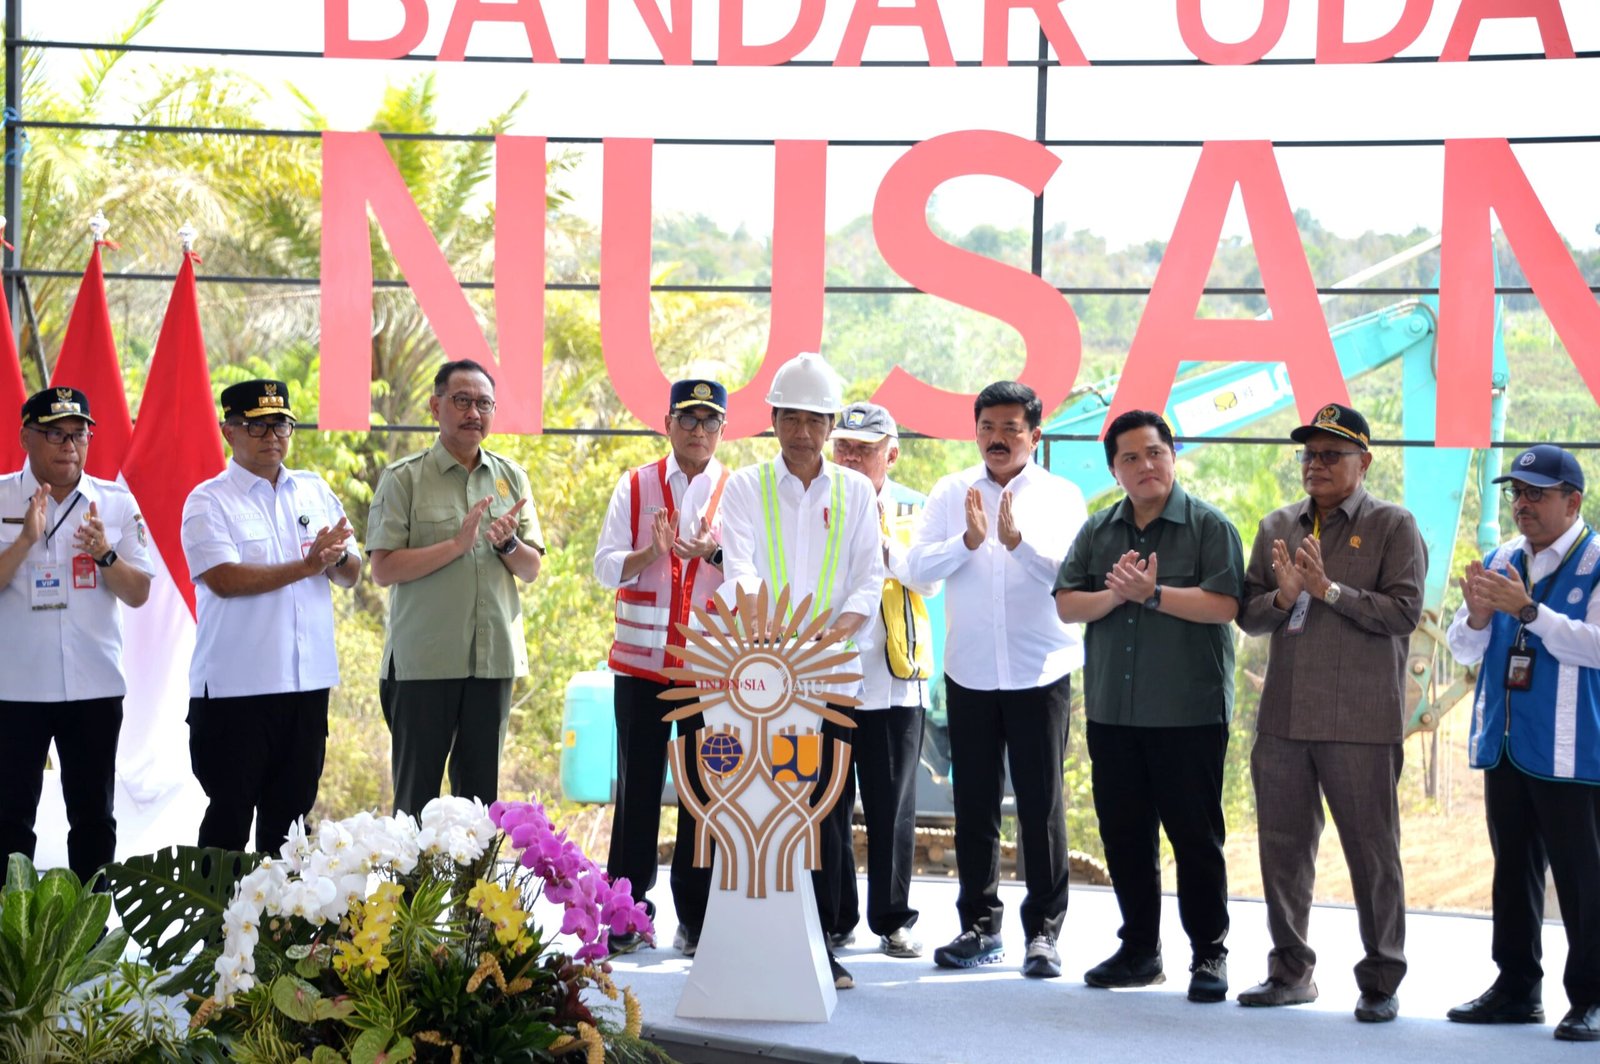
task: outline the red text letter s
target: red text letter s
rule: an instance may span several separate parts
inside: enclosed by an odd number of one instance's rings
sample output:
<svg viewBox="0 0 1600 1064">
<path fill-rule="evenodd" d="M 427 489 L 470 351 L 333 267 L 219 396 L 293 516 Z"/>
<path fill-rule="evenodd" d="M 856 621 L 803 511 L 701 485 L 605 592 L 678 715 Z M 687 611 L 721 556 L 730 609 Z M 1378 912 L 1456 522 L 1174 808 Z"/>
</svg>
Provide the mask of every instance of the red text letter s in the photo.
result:
<svg viewBox="0 0 1600 1064">
<path fill-rule="evenodd" d="M 1164 410 L 1180 361 L 1281 361 L 1286 365 L 1300 415 L 1307 421 L 1326 402 L 1348 402 L 1348 395 L 1270 141 L 1205 143 L 1171 240 L 1162 259 L 1105 423 L 1132 409 Z M 1195 317 L 1235 185 L 1239 187 L 1272 317 L 1268 320 L 1199 319 Z"/>
<path fill-rule="evenodd" d="M 324 133 L 321 258 L 321 428 L 356 432 L 369 427 L 371 406 L 373 274 L 368 216 L 369 205 L 401 271 L 438 338 L 445 360 L 471 358 L 487 366 L 498 381 L 497 432 L 534 435 L 542 430 L 542 391 L 544 284 L 545 139 L 510 136 L 496 137 L 495 308 L 502 359 L 496 359 L 462 290 L 377 132 Z"/>
<path fill-rule="evenodd" d="M 656 357 L 651 330 L 652 140 L 613 138 L 604 142 L 600 306 L 602 347 L 607 368 L 619 399 L 633 415 L 652 428 L 659 424 L 670 384 Z M 726 439 L 751 436 L 770 428 L 770 412 L 764 401 L 777 367 L 800 352 L 820 350 L 823 325 L 825 231 L 826 141 L 779 141 L 776 145 L 775 209 L 772 260 L 771 320 L 766 355 L 754 378 L 730 394 Z"/>
<path fill-rule="evenodd" d="M 1047 412 L 1065 400 L 1077 375 L 1082 351 L 1079 327 L 1070 304 L 1043 278 L 943 242 L 928 228 L 927 201 L 940 184 L 954 177 L 980 174 L 1012 180 L 1039 196 L 1061 159 L 1038 143 L 1005 133 L 979 130 L 944 134 L 914 146 L 892 166 L 877 192 L 873 215 L 875 237 L 886 263 L 907 281 L 923 291 L 996 318 L 1014 327 L 1023 339 L 1027 355 L 1018 379 L 1036 390 Z M 900 423 L 922 433 L 950 440 L 970 437 L 973 395 L 956 393 L 925 384 L 896 365 L 872 399 L 890 408 Z"/>
<path fill-rule="evenodd" d="M 1494 287 L 1492 235 L 1489 214 L 1492 208 L 1535 293 L 1595 400 L 1600 403 L 1600 307 L 1550 220 L 1505 139 L 1446 140 L 1441 264 L 1436 443 L 1441 446 L 1486 446 L 1490 436 Z"/>
<path fill-rule="evenodd" d="M 325 0 L 325 28 L 324 55 L 329 58 L 390 59 L 403 58 L 418 46 L 425 37 L 428 26 L 428 12 L 426 0 L 399 0 L 404 9 L 404 23 L 394 36 L 383 40 L 353 40 L 350 35 L 350 0 Z"/>
</svg>

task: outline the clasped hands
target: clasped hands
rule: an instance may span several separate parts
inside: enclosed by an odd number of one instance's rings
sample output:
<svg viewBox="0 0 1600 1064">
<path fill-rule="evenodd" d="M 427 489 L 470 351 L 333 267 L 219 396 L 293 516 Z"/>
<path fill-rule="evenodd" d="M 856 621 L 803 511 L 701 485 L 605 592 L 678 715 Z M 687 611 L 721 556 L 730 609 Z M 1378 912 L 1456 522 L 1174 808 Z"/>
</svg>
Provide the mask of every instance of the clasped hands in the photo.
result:
<svg viewBox="0 0 1600 1064">
<path fill-rule="evenodd" d="M 968 550 L 976 550 L 987 537 L 988 522 L 981 492 L 977 486 L 971 486 L 967 491 L 965 503 L 966 529 L 962 540 Z M 1012 493 L 1003 491 L 1000 497 L 996 531 L 999 542 L 1008 550 L 1014 550 L 1023 541 L 1013 513 Z"/>
<path fill-rule="evenodd" d="M 686 540 L 677 535 L 670 514 L 664 509 L 658 509 L 652 518 L 651 562 L 670 553 L 685 561 L 694 558 L 709 559 L 720 546 L 712 534 L 709 523 L 704 517 L 700 519 L 698 535 Z"/>
<path fill-rule="evenodd" d="M 1277 581 L 1276 605 L 1281 609 L 1288 610 L 1303 591 L 1307 591 L 1314 597 L 1323 599 L 1331 583 L 1326 575 L 1318 538 L 1307 536 L 1292 555 L 1283 539 L 1274 539 L 1271 550 L 1272 558 L 1271 565 Z"/>
<path fill-rule="evenodd" d="M 1129 550 L 1119 558 L 1105 577 L 1107 590 L 1111 591 L 1117 606 L 1127 602 L 1143 604 L 1155 594 L 1157 583 L 1158 561 L 1156 553 L 1152 552 L 1147 559 L 1141 558 L 1137 551 Z"/>
<path fill-rule="evenodd" d="M 505 514 L 491 520 L 484 534 L 489 544 L 497 549 L 507 544 L 516 533 L 519 524 L 518 515 L 527 501 L 521 498 L 507 510 Z M 471 507 L 454 539 L 460 554 L 464 555 L 470 551 L 476 542 L 483 519 L 494 496 L 486 496 Z"/>
<path fill-rule="evenodd" d="M 1479 630 L 1487 625 L 1496 611 L 1515 615 L 1534 602 L 1523 582 L 1495 570 L 1484 567 L 1480 560 L 1469 561 L 1458 583 L 1464 596 L 1470 626 Z"/>
</svg>

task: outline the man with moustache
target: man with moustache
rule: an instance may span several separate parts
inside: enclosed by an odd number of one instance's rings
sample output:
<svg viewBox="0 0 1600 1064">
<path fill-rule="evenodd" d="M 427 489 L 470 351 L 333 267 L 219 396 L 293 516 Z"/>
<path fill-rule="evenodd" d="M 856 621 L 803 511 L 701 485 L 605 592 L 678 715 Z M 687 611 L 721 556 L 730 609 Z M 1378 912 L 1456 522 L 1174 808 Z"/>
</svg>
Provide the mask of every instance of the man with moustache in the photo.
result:
<svg viewBox="0 0 1600 1064">
<path fill-rule="evenodd" d="M 1489 837 L 1494 856 L 1492 955 L 1500 974 L 1488 992 L 1447 1012 L 1449 1020 L 1466 1023 L 1542 1023 L 1542 930 L 1547 866 L 1554 878 L 1569 947 L 1563 981 L 1570 1008 L 1553 1032 L 1557 1040 L 1600 1041 L 1600 604 L 1600 539 L 1580 516 L 1586 477 L 1573 454 L 1553 445 L 1536 445 L 1519 454 L 1502 477 L 1519 534 L 1483 560 L 1469 563 L 1460 582 L 1465 597 L 1446 636 L 1453 654 L 1462 664 L 1479 664 L 1469 749 L 1473 767 L 1484 769 L 1484 796 Z"/>
<path fill-rule="evenodd" d="M 1029 386 L 1006 380 L 985 387 L 974 402 L 975 432 L 981 463 L 940 479 L 931 493 L 907 562 L 911 579 L 926 583 L 943 579 L 947 586 L 946 692 L 952 769 L 961 934 L 933 954 L 938 966 L 967 969 L 1001 960 L 1003 907 L 998 895 L 999 833 L 1006 764 L 1014 787 L 1027 893 L 1020 912 L 1027 945 L 1022 974 L 1040 979 L 1060 976 L 1057 943 L 1068 901 L 1068 847 L 1063 798 L 1063 769 L 1072 671 L 1084 662 L 1078 630 L 1059 620 L 1049 594 L 1069 547 L 1086 518 L 1085 502 L 1076 485 L 1037 466 L 1031 458 L 1041 438 L 1042 404 Z"/>
<path fill-rule="evenodd" d="M 809 616 L 798 619 L 803 626 L 825 610 L 832 615 L 818 639 L 853 640 L 876 610 L 884 581 L 875 491 L 865 476 L 825 460 L 824 447 L 842 407 L 843 381 L 818 353 L 801 353 L 778 368 L 767 396 L 780 452 L 774 459 L 743 468 L 731 475 L 725 493 L 722 530 L 726 579 L 751 594 L 764 582 L 775 596 L 788 585 L 791 605 L 812 597 Z M 840 830 L 840 817 L 830 816 L 821 827 L 821 868 L 812 874 L 821 929 L 825 936 L 839 923 L 838 877 L 842 861 L 854 870 L 847 812 Z M 834 739 L 852 743 L 854 729 L 825 720 L 820 730 L 820 780 L 832 777 Z M 836 989 L 853 987 L 853 977 L 835 957 L 830 940 L 829 959 Z M 823 691 L 855 697 L 860 691 L 859 680 Z M 844 675 L 855 673 L 852 662 L 833 670 Z M 835 712 L 854 718 L 854 710 L 835 704 Z"/>
<path fill-rule="evenodd" d="M 607 872 L 613 882 L 626 877 L 634 897 L 654 916 L 655 906 L 646 896 L 658 876 L 657 837 L 668 744 L 673 726 L 661 720 L 669 706 L 658 697 L 673 685 L 662 669 L 683 664 L 675 650 L 687 642 L 676 625 L 696 623 L 690 607 L 707 608 L 723 578 L 723 554 L 719 541 L 721 503 L 729 473 L 714 456 L 727 418 L 727 390 L 715 381 L 690 379 L 672 384 L 663 426 L 671 447 L 665 457 L 624 474 L 613 491 L 594 557 L 595 578 L 616 592 L 614 636 L 608 663 L 614 675 L 614 704 L 618 749 L 617 783 Z M 703 924 L 711 878 L 710 870 L 693 866 L 695 820 L 680 804 L 670 883 L 679 924 L 674 945 L 686 956 L 694 956 Z M 697 757 L 685 758 L 686 778 L 675 785 L 699 790 Z M 698 714 L 677 721 L 679 735 L 693 735 L 705 722 Z M 639 934 L 610 937 L 613 952 L 637 945 Z"/>
<path fill-rule="evenodd" d="M 920 957 L 923 946 L 909 934 L 919 915 L 908 899 L 915 849 L 915 791 L 932 666 L 932 634 L 924 597 L 937 593 L 940 585 L 911 582 L 906 562 L 913 515 L 920 511 L 922 500 L 888 477 L 900 455 L 897 427 L 888 409 L 863 401 L 845 406 L 831 435 L 834 461 L 867 477 L 874 487 L 885 578 L 878 608 L 856 635 L 865 684 L 852 741 L 852 773 L 831 816 L 841 820 L 834 830 L 850 840 L 858 780 L 867 835 L 867 921 L 885 955 L 901 958 Z M 834 882 L 839 894 L 836 925 L 827 929 L 836 949 L 853 941 L 859 906 L 853 845 Z"/>
<path fill-rule="evenodd" d="M 536 579 L 544 550 L 526 472 L 515 462 L 482 446 L 492 427 L 495 409 L 494 380 L 478 362 L 463 360 L 445 363 L 436 374 L 429 409 L 439 424 L 439 437 L 430 449 L 395 461 L 380 477 L 368 514 L 367 543 L 374 582 L 390 590 L 389 624 L 381 668 L 380 699 L 391 734 L 395 809 L 415 815 L 438 794 L 448 759 L 452 795 L 491 802 L 497 798 L 499 762 L 509 720 L 513 679 L 528 674 L 527 652 L 517 583 Z"/>
<path fill-rule="evenodd" d="M 21 407 L 21 442 L 28 459 L 19 471 L 0 477 L 0 638 L 7 649 L 0 656 L 0 883 L 5 879 L 4 857 L 15 852 L 34 857 L 36 840 L 34 827 L 48 749 L 55 740 L 69 829 L 67 845 L 69 867 L 80 881 L 104 889 L 96 871 L 115 858 L 116 824 L 113 808 L 115 762 L 126 688 L 121 665 L 122 623 L 119 604 L 136 609 L 148 599 L 152 569 L 146 532 L 137 503 L 124 486 L 83 474 L 94 422 L 86 394 L 73 387 L 51 387 L 31 395 Z"/>
<path fill-rule="evenodd" d="M 1358 411 L 1334 402 L 1292 433 L 1308 498 L 1272 512 L 1261 520 L 1247 571 L 1239 625 L 1249 635 L 1270 635 L 1269 662 L 1251 758 L 1264 893 L 1272 942 L 1266 980 L 1237 996 L 1245 1006 L 1287 1006 L 1316 1000 L 1315 953 L 1306 941 L 1325 800 L 1333 816 L 1348 865 L 1365 955 L 1354 967 L 1360 995 L 1354 1014 L 1360 1022 L 1388 1022 L 1398 1016 L 1397 988 L 1405 973 L 1404 938 L 1405 910 L 1397 786 L 1403 763 L 1408 638 L 1419 622 L 1427 563 L 1425 546 L 1409 511 L 1370 496 L 1363 484 L 1372 460 L 1368 422 Z"/>
<path fill-rule="evenodd" d="M 361 558 L 348 550 L 350 531 L 343 506 L 319 474 L 285 467 L 296 423 L 286 382 L 251 379 L 221 392 L 222 431 L 233 456 L 225 471 L 195 487 L 183 505 L 182 546 L 196 590 L 196 644 L 190 667 L 191 698 L 188 718 L 192 771 L 210 800 L 199 830 L 198 846 L 243 851 L 254 818 L 256 852 L 277 853 L 293 824 L 314 807 L 325 757 L 330 689 L 339 682 L 331 585 L 353 588 L 361 576 Z"/>
<path fill-rule="evenodd" d="M 1065 622 L 1086 622 L 1085 703 L 1094 800 L 1108 866 L 1123 919 L 1117 953 L 1085 974 L 1085 983 L 1099 988 L 1143 986 L 1164 981 L 1160 941 L 1161 887 L 1159 831 L 1165 829 L 1177 861 L 1179 914 L 1191 945 L 1189 1001 L 1221 1002 L 1228 992 L 1225 939 L 1229 928 L 1222 784 L 1233 698 L 1233 631 L 1244 572 L 1241 538 L 1222 512 L 1188 494 L 1175 478 L 1175 446 L 1170 428 L 1161 414 L 1136 409 L 1113 419 L 1104 436 L 1107 463 L 1126 498 L 1090 517 L 1073 543 L 1054 586 L 1058 616 Z"/>
</svg>

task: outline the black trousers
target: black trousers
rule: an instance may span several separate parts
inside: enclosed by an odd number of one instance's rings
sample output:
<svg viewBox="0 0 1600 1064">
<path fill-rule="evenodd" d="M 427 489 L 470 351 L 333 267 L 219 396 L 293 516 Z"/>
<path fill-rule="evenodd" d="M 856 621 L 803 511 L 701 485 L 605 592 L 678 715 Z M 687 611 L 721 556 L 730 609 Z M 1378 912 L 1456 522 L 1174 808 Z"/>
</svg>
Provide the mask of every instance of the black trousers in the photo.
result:
<svg viewBox="0 0 1600 1064">
<path fill-rule="evenodd" d="M 389 677 L 380 681 L 380 703 L 392 737 L 391 762 L 396 810 L 417 816 L 430 800 L 439 796 L 447 764 L 452 795 L 479 799 L 488 805 L 497 799 L 500 759 L 508 727 L 513 680 L 509 679 L 460 678 L 437 680 L 398 680 L 391 660 Z"/>
<path fill-rule="evenodd" d="M 908 904 L 915 848 L 915 792 L 925 713 L 921 705 L 853 711 L 852 772 L 838 806 L 830 816 L 836 836 L 846 843 L 833 873 L 832 889 L 836 892 L 835 925 L 824 925 L 828 933 L 850 933 L 859 921 L 860 913 L 851 818 L 858 790 L 868 837 L 867 884 L 867 924 L 872 933 L 882 936 L 915 924 L 919 913 Z"/>
<path fill-rule="evenodd" d="M 854 879 L 853 812 L 855 801 L 854 775 L 852 771 L 836 804 L 819 825 L 821 853 L 819 867 L 811 872 L 821 929 L 827 935 L 852 928 L 859 918 Z M 852 748 L 852 763 L 857 729 L 845 727 L 823 719 L 820 730 L 822 750 L 819 765 L 819 781 L 811 796 L 810 805 L 815 806 L 833 773 L 835 761 L 833 743 L 836 738 Z M 846 717 L 859 721 L 859 711 L 853 708 L 830 704 L 829 708 Z M 848 899 L 842 889 L 847 875 L 849 884 Z"/>
<path fill-rule="evenodd" d="M 1505 759 L 1485 772 L 1485 803 L 1489 836 L 1495 859 L 1492 892 L 1493 916 L 1492 956 L 1500 971 L 1495 986 L 1517 996 L 1539 990 L 1543 974 L 1541 963 L 1546 867 L 1553 876 L 1569 946 L 1563 981 L 1570 1004 L 1581 1005 L 1600 1003 L 1600 787 L 1580 782 L 1557 782 L 1530 777 Z"/>
<path fill-rule="evenodd" d="M 1053 683 L 1025 690 L 969 690 L 945 676 L 951 757 L 959 892 L 957 905 L 962 927 L 996 935 L 1001 932 L 1003 908 L 998 895 L 1001 806 L 1004 793 L 1004 769 L 1009 766 L 1016 802 L 1027 892 L 1020 913 L 1025 934 L 1058 937 L 1067 910 L 1069 863 L 1063 787 L 1063 767 L 1069 716 L 1070 680 L 1069 673 Z"/>
<path fill-rule="evenodd" d="M 246 849 L 252 818 L 256 822 L 255 851 L 276 855 L 296 819 L 308 815 L 315 803 L 324 763 L 328 725 L 329 690 L 222 698 L 191 698 L 189 712 L 191 768 L 210 801 L 199 829 L 198 846 L 240 851 Z"/>
<path fill-rule="evenodd" d="M 618 747 L 618 771 L 607 872 L 610 879 L 629 878 L 632 897 L 654 908 L 645 897 L 657 880 L 660 801 L 666 773 L 668 745 L 675 725 L 661 722 L 663 715 L 684 704 L 659 700 L 658 695 L 672 686 L 618 673 L 614 679 L 614 706 Z M 711 869 L 692 866 L 696 821 L 680 802 L 675 850 L 670 873 L 670 886 L 679 923 L 697 933 L 703 925 L 712 876 Z M 680 788 L 689 786 L 701 801 L 709 800 L 699 780 L 699 762 L 692 738 L 695 729 L 704 727 L 704 717 L 698 714 L 676 722 L 679 736 L 691 737 L 685 755 L 685 778 L 675 781 Z"/>
<path fill-rule="evenodd" d="M 69 825 L 67 844 L 69 868 L 85 884 L 98 869 L 115 859 L 116 825 L 114 814 L 115 761 L 123 712 L 122 697 L 46 703 L 0 701 L 0 883 L 4 883 L 9 853 L 21 853 L 33 859 L 37 840 L 33 830 L 43 786 L 43 774 L 50 742 L 56 743 L 66 813 Z"/>
<path fill-rule="evenodd" d="M 1188 727 L 1135 727 L 1089 722 L 1086 741 L 1092 761 L 1093 795 L 1107 862 L 1124 922 L 1118 935 L 1127 946 L 1147 954 L 1160 951 L 1161 882 L 1159 833 L 1164 828 L 1172 844 L 1177 867 L 1177 893 L 1180 918 L 1196 961 L 1227 955 L 1223 944 L 1229 929 L 1222 788 L 1228 729 L 1223 723 Z"/>
</svg>

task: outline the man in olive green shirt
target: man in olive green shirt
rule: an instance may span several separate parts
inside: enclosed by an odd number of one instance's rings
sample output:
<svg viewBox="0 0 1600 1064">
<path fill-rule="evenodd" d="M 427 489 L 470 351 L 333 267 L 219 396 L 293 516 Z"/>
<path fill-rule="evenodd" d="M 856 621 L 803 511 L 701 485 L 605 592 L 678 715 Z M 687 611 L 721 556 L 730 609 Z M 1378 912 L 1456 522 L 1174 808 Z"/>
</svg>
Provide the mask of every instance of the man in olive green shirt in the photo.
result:
<svg viewBox="0 0 1600 1064">
<path fill-rule="evenodd" d="M 1221 512 L 1188 494 L 1175 482 L 1173 436 L 1163 417 L 1151 411 L 1131 411 L 1112 421 L 1105 436 L 1106 459 L 1126 498 L 1088 518 L 1063 563 L 1054 589 L 1061 620 L 1087 622 L 1085 678 L 1087 729 L 1095 804 L 1109 869 L 1123 918 L 1118 952 L 1085 974 L 1089 986 L 1126 987 L 1162 982 L 1159 829 L 1165 828 L 1177 860 L 1179 913 L 1192 947 L 1190 1001 L 1220 1002 L 1228 989 L 1224 942 L 1229 927 L 1221 792 L 1233 693 L 1234 646 L 1231 624 L 1237 612 L 1245 574 L 1239 533 Z"/>
<path fill-rule="evenodd" d="M 416 814 L 439 793 L 447 758 L 452 794 L 492 802 L 497 796 L 499 762 L 508 724 L 513 679 L 529 672 L 517 581 L 530 582 L 538 575 L 543 548 L 526 472 L 514 462 L 482 447 L 495 415 L 494 381 L 479 363 L 463 360 L 446 364 L 437 372 L 429 407 L 441 429 L 433 448 L 397 461 L 381 475 L 368 514 L 367 542 L 374 582 L 390 588 L 390 614 L 380 682 L 380 701 L 392 735 L 392 763 L 396 810 Z"/>
</svg>

